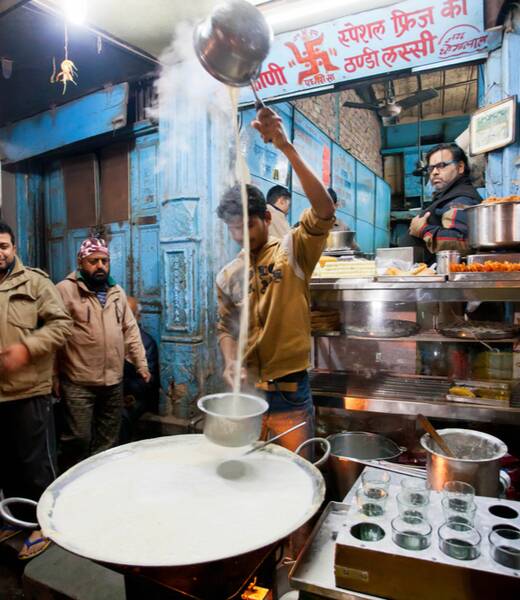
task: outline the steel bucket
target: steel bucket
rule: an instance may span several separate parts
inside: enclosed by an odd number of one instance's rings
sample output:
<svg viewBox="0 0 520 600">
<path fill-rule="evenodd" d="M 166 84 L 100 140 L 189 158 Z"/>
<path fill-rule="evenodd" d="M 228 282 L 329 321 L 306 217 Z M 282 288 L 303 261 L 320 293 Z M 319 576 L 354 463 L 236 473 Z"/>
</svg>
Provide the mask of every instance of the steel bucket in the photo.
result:
<svg viewBox="0 0 520 600">
<path fill-rule="evenodd" d="M 329 464 L 339 498 L 343 499 L 360 475 L 365 466 L 364 461 L 391 460 L 400 456 L 405 449 L 400 447 L 391 440 L 378 434 L 363 432 L 345 432 L 332 435 L 327 438 L 331 445 L 331 453 L 329 459 Z"/>
<path fill-rule="evenodd" d="M 475 488 L 477 495 L 494 497 L 498 497 L 500 490 L 500 460 L 507 452 L 507 447 L 501 440 L 488 434 L 472 430 L 460 429 L 448 429 L 438 430 L 439 435 L 445 440 L 455 456 L 460 458 L 451 458 L 439 452 L 438 447 L 428 433 L 422 436 L 420 442 L 422 446 L 427 452 L 427 469 L 428 479 L 432 488 L 438 491 L 442 490 L 445 482 L 454 480 L 467 482 Z M 465 458 L 471 456 L 474 458 Z"/>
<path fill-rule="evenodd" d="M 272 30 L 259 10 L 244 0 L 230 0 L 217 5 L 209 17 L 194 29 L 194 45 L 195 51 L 203 67 L 215 78 L 225 84 L 236 87 L 242 87 L 248 85 L 260 75 L 262 63 L 269 53 L 273 35 Z"/>
<path fill-rule="evenodd" d="M 268 410 L 268 403 L 260 397 L 244 394 L 223 393 L 204 396 L 198 400 L 197 406 L 205 414 L 203 433 L 213 443 L 221 446 L 232 447 L 246 446 L 259 439 L 261 432 L 263 414 Z"/>
<path fill-rule="evenodd" d="M 520 247 L 520 202 L 500 202 L 489 204 L 481 204 L 464 209 L 468 224 L 468 242 L 470 247 L 484 250 L 505 249 L 514 249 Z"/>
<path fill-rule="evenodd" d="M 340 231 L 331 231 L 328 235 L 325 250 L 329 251 L 331 250 L 346 249 L 350 249 L 354 243 L 355 236 L 356 232 L 351 230 L 347 231 L 342 230 Z"/>
</svg>

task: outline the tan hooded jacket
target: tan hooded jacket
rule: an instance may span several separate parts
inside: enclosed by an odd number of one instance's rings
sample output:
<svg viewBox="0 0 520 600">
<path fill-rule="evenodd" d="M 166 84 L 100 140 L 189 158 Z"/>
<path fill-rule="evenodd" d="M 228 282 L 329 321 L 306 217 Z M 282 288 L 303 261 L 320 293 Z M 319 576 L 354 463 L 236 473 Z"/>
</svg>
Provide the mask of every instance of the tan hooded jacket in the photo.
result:
<svg viewBox="0 0 520 600">
<path fill-rule="evenodd" d="M 72 328 L 72 322 L 54 285 L 43 271 L 24 266 L 18 256 L 12 271 L 0 284 L 0 345 L 2 349 L 16 343 L 23 343 L 27 348 L 31 356 L 30 363 L 16 373 L 4 374 L 0 373 L 0 402 L 20 399 L 49 394 L 52 386 L 52 368 L 55 350 L 63 345 Z"/>
<path fill-rule="evenodd" d="M 126 349 L 129 359 L 140 374 L 147 371 L 147 362 L 138 326 L 133 314 L 127 303 L 126 294 L 120 286 L 114 283 L 108 288 L 105 306 L 102 307 L 96 295 L 76 273 L 71 273 L 62 281 L 57 286 L 62 298 L 74 321 L 74 328 L 66 344 L 58 354 L 57 367 L 60 376 L 76 384 L 94 386 L 108 386 L 120 383 L 123 377 L 123 369 Z"/>
<path fill-rule="evenodd" d="M 309 365 L 311 340 L 310 319 L 310 297 L 309 284 L 312 273 L 324 248 L 327 236 L 334 223 L 334 219 L 327 220 L 319 219 L 312 209 L 306 209 L 301 217 L 300 224 L 288 232 L 282 240 L 269 239 L 256 255 L 251 257 L 249 296 L 250 316 L 246 362 L 252 376 L 263 382 L 279 378 L 285 375 L 307 369 Z M 224 337 L 238 338 L 240 310 L 242 304 L 243 250 L 235 259 L 221 270 L 216 279 L 219 305 L 219 322 L 217 327 L 220 340 Z"/>
</svg>

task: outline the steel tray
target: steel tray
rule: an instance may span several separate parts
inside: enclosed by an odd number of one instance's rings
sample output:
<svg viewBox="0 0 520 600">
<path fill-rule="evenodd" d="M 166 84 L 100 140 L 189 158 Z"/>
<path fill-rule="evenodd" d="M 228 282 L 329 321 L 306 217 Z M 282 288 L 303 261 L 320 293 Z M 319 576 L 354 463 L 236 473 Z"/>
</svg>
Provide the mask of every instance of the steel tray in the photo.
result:
<svg viewBox="0 0 520 600">
<path fill-rule="evenodd" d="M 520 272 L 480 272 L 458 273 L 449 273 L 449 281 L 456 281 L 467 282 L 474 281 L 515 281 L 520 280 Z"/>
<path fill-rule="evenodd" d="M 337 502 L 329 502 L 299 555 L 289 574 L 290 583 L 292 588 L 313 594 L 319 597 L 328 598 L 335 600 L 379 600 L 381 598 L 357 592 L 352 592 L 336 587 L 334 571 L 334 559 L 337 535 L 346 520 L 349 509 L 349 505 Z"/>
<path fill-rule="evenodd" d="M 380 282 L 395 283 L 405 283 L 412 282 L 421 283 L 419 282 L 427 283 L 442 282 L 446 281 L 446 276 L 444 275 L 413 276 L 386 276 L 377 276 L 376 280 Z"/>
</svg>

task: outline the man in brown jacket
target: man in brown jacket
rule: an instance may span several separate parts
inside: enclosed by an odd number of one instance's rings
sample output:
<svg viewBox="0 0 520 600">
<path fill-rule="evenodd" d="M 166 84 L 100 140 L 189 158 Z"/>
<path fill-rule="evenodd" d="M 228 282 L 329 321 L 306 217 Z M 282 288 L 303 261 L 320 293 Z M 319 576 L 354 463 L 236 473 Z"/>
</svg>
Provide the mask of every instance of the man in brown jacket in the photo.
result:
<svg viewBox="0 0 520 600">
<path fill-rule="evenodd" d="M 311 275 L 325 246 L 327 236 L 334 223 L 334 205 L 325 187 L 288 140 L 280 118 L 271 109 L 265 108 L 259 111 L 253 125 L 261 134 L 264 142 L 270 142 L 289 159 L 294 172 L 298 177 L 311 206 L 301 216 L 300 223 L 280 240 L 269 239 L 270 216 L 262 192 L 254 186 L 247 185 L 248 214 L 248 233 L 250 246 L 249 319 L 247 347 L 244 361 L 249 379 L 255 381 L 257 388 L 264 391 L 269 405 L 269 411 L 264 421 L 264 438 L 268 433 L 275 435 L 302 421 L 306 421 L 306 426 L 281 439 L 280 443 L 293 450 L 302 441 L 312 436 L 314 411 L 307 372 L 311 348 L 309 283 Z M 236 371 L 238 328 L 241 307 L 243 303 L 242 284 L 244 265 L 244 250 L 235 259 L 221 270 L 216 279 L 219 308 L 219 341 L 225 364 L 224 379 L 232 387 Z M 218 207 L 218 215 L 227 225 L 232 238 L 242 246 L 243 240 L 243 218 L 240 187 L 236 186 L 225 193 Z"/>
<path fill-rule="evenodd" d="M 50 456 L 49 424 L 51 405 L 52 368 L 55 350 L 62 345 L 72 329 L 72 322 L 55 287 L 44 272 L 24 266 L 17 256 L 13 232 L 7 224 L 0 222 L 0 486 L 5 497 L 24 497 L 37 501 L 42 493 L 55 477 L 54 466 Z M 36 530 L 26 540 L 19 556 L 24 560 L 42 552 L 50 542 L 41 536 L 41 531 Z M 0 543 L 21 532 L 18 528 L 0 522 Z M 13 506 L 13 515 L 27 521 L 35 521 L 34 511 L 17 511 L 17 507 Z"/>
<path fill-rule="evenodd" d="M 91 455 L 111 448 L 117 441 L 120 427 L 123 398 L 122 384 L 125 348 L 138 373 L 147 383 L 150 379 L 145 353 L 137 323 L 127 303 L 125 292 L 110 276 L 110 255 L 104 240 L 89 237 L 82 244 L 78 253 L 78 270 L 57 285 L 62 298 L 74 321 L 72 334 L 58 356 L 59 392 L 63 399 L 64 418 L 63 447 L 63 465 L 68 466 Z"/>
</svg>

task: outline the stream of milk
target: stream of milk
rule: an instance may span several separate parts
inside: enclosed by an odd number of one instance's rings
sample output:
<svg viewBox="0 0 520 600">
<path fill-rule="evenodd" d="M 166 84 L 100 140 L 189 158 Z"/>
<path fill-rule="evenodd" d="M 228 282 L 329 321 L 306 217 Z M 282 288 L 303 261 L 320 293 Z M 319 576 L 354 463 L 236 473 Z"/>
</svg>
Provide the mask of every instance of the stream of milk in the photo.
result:
<svg viewBox="0 0 520 600">
<path fill-rule="evenodd" d="M 240 149 L 240 137 L 238 123 L 238 118 L 233 118 L 236 150 L 235 173 L 236 179 L 240 186 L 242 204 L 243 226 L 243 249 L 244 253 L 242 291 L 242 305 L 240 313 L 239 338 L 237 347 L 236 368 L 234 375 L 233 387 L 234 405 L 239 401 L 239 396 L 241 388 L 241 379 L 244 356 L 247 346 L 249 322 L 249 282 L 250 260 L 249 219 L 246 183 L 249 177 L 248 170 L 244 157 Z M 231 115 L 238 115 L 238 110 L 239 88 L 228 87 L 232 106 Z"/>
</svg>

